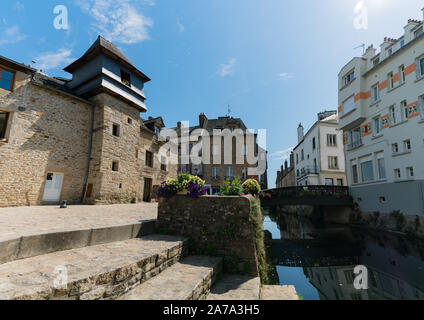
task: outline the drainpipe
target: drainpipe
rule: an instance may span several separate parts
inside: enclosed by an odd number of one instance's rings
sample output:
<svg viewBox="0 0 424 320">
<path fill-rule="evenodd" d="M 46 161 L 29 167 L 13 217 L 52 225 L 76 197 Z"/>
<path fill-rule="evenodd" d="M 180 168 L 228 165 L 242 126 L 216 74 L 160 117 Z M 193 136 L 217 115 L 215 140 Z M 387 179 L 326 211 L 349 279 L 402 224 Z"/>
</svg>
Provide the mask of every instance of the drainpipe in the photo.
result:
<svg viewBox="0 0 424 320">
<path fill-rule="evenodd" d="M 82 195 L 81 196 L 81 203 L 83 203 L 87 188 L 87 184 L 88 180 L 90 166 L 92 151 L 93 132 L 94 124 L 94 119 L 95 105 L 93 104 L 91 105 L 90 124 L 90 129 L 89 140 L 88 153 L 86 170 L 84 179 Z"/>
</svg>

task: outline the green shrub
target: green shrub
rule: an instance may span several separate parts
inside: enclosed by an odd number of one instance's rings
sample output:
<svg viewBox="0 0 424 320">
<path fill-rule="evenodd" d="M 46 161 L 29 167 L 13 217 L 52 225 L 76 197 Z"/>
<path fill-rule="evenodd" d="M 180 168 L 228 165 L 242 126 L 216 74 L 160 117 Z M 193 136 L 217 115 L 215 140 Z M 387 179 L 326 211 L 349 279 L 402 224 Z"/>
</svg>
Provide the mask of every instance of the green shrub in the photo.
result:
<svg viewBox="0 0 424 320">
<path fill-rule="evenodd" d="M 257 180 L 253 179 L 247 179 L 242 185 L 243 189 L 245 194 L 250 194 L 254 196 L 258 195 L 261 190 L 261 188 Z"/>
<path fill-rule="evenodd" d="M 406 223 L 406 219 L 404 215 L 401 211 L 397 210 L 390 213 L 390 217 L 395 220 L 397 230 L 400 231 L 405 227 Z"/>
<path fill-rule="evenodd" d="M 187 190 L 190 183 L 196 184 L 203 188 L 205 184 L 205 181 L 200 178 L 196 176 L 191 175 L 186 173 L 183 173 L 178 175 L 179 190 L 177 191 Z"/>
<path fill-rule="evenodd" d="M 226 196 L 238 196 L 242 195 L 244 191 L 240 179 L 237 178 L 232 181 L 230 180 L 226 180 L 220 189 L 221 193 L 221 195 Z"/>
</svg>

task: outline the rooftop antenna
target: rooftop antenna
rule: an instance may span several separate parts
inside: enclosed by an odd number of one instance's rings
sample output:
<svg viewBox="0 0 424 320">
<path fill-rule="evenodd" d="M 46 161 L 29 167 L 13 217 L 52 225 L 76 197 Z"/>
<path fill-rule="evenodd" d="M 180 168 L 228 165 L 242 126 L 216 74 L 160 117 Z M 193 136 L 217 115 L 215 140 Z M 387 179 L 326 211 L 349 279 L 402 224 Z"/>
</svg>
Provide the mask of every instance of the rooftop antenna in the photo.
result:
<svg viewBox="0 0 424 320">
<path fill-rule="evenodd" d="M 363 54 L 365 54 L 365 49 L 366 45 L 365 44 L 361 44 L 360 46 L 354 48 L 354 50 L 361 48 L 363 49 Z"/>
<path fill-rule="evenodd" d="M 230 104 L 228 104 L 227 117 L 229 117 L 231 113 L 231 109 Z"/>
</svg>

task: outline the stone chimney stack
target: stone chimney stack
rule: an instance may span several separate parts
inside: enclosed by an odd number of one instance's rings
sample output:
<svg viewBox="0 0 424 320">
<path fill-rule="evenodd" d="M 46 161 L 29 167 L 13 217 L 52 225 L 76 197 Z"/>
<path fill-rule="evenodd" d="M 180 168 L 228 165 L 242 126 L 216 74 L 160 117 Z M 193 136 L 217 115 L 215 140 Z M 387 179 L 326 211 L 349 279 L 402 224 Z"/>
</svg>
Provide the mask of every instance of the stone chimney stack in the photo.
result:
<svg viewBox="0 0 424 320">
<path fill-rule="evenodd" d="M 303 140 L 304 136 L 304 128 L 301 123 L 300 123 L 297 130 L 298 132 L 298 143 L 299 143 Z"/>
<path fill-rule="evenodd" d="M 199 126 L 204 129 L 207 127 L 208 119 L 204 113 L 201 113 L 199 116 Z"/>
<path fill-rule="evenodd" d="M 370 45 L 366 50 L 367 51 L 363 54 L 363 58 L 366 58 L 364 59 L 369 60 L 373 58 L 376 54 L 376 49 L 372 46 L 374 45 Z"/>
<path fill-rule="evenodd" d="M 180 120 L 177 124 L 177 127 L 180 131 L 183 127 L 184 129 L 184 126 Z"/>
<path fill-rule="evenodd" d="M 286 172 L 288 169 L 288 162 L 289 161 L 285 160 L 285 165 L 284 163 L 285 169 Z"/>
</svg>

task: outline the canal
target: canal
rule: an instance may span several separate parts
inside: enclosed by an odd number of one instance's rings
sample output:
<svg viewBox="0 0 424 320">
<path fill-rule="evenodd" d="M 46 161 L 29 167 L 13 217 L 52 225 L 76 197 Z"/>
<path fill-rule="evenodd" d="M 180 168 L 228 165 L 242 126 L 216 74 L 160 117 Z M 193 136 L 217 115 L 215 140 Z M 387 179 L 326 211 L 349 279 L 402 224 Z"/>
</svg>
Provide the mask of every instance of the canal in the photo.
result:
<svg viewBox="0 0 424 320">
<path fill-rule="evenodd" d="M 313 221 L 308 217 L 282 211 L 264 209 L 264 227 L 272 236 L 272 240 L 268 240 L 272 259 L 277 271 L 281 285 L 293 285 L 304 300 L 424 300 L 424 242 L 417 239 L 409 239 L 402 235 L 380 231 L 380 232 L 335 225 L 327 225 L 319 221 Z M 365 266 L 368 273 L 367 281 L 368 285 L 368 290 L 357 290 L 354 286 L 354 268 L 359 265 Z"/>
</svg>

